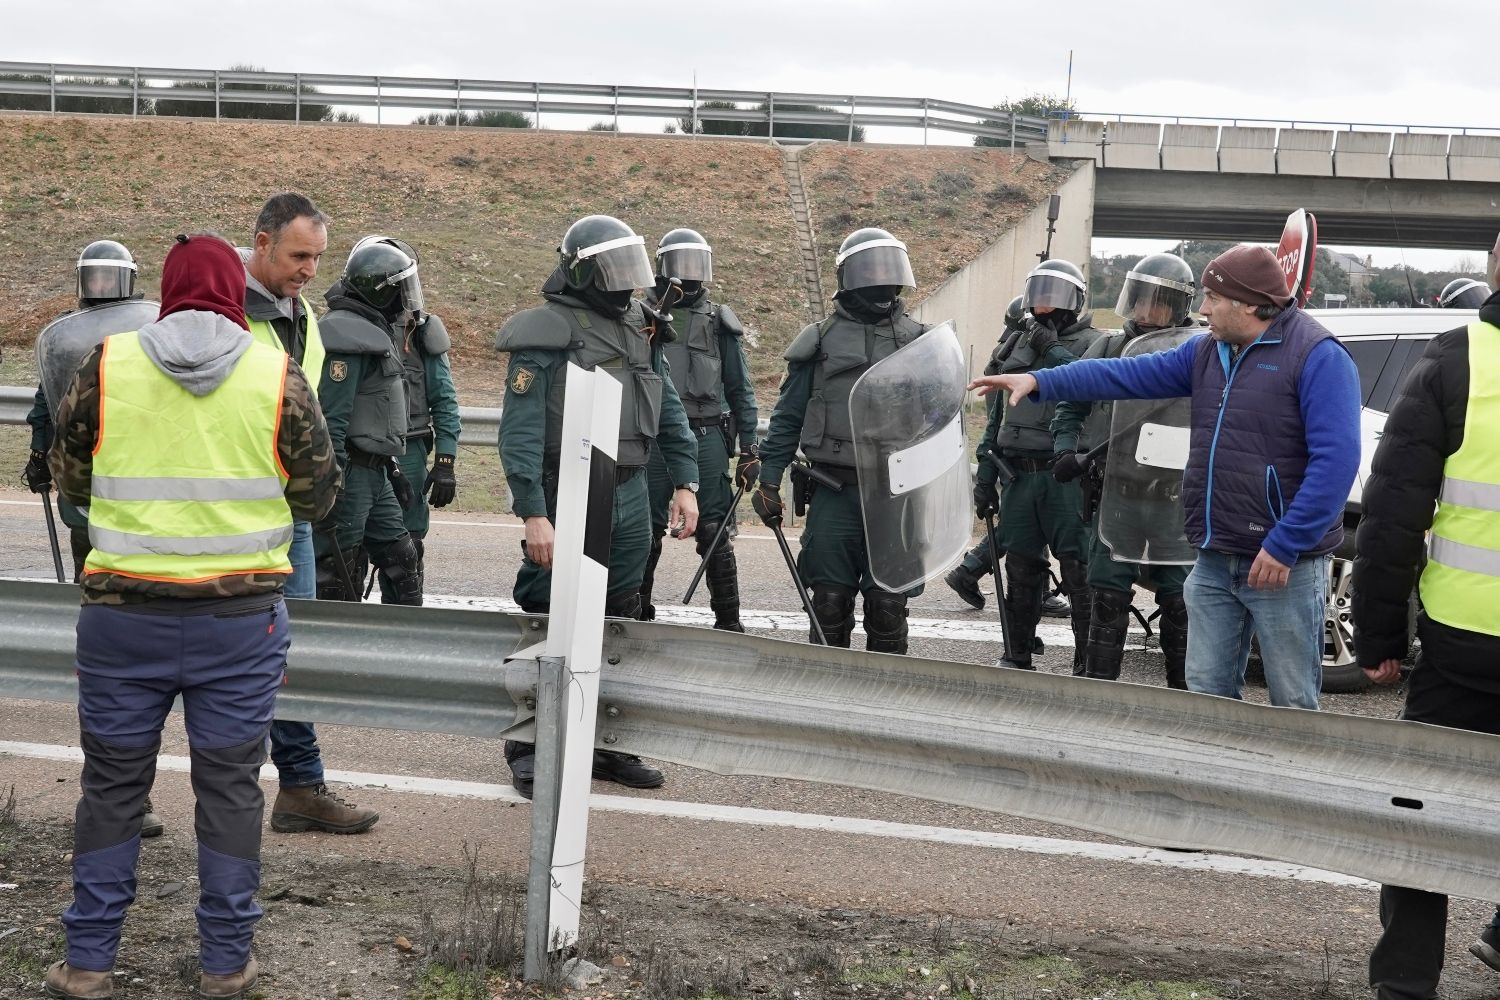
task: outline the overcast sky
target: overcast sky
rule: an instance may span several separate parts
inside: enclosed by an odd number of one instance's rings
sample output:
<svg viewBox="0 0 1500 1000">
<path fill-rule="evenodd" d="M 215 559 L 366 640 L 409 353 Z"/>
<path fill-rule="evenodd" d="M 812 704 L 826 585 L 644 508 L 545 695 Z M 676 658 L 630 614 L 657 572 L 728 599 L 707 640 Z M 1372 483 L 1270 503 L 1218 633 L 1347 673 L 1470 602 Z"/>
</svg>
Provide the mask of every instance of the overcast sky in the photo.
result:
<svg viewBox="0 0 1500 1000">
<path fill-rule="evenodd" d="M 1486 3 L 1395 0 L 1265 0 L 1238 4 L 1085 0 L 1027 3 L 960 0 L 763 0 L 661 4 L 573 0 L 562 2 L 451 0 L 318 0 L 300 5 L 220 0 L 210 6 L 181 0 L 134 0 L 130 3 L 52 0 L 6 6 L 5 60 L 216 69 L 243 62 L 283 71 L 685 86 L 719 88 L 929 97 L 983 105 L 1040 91 L 1062 94 L 1067 90 L 1069 50 L 1073 51 L 1072 96 L 1084 113 L 1185 115 L 1500 129 L 1495 93 L 1493 29 L 1500 18 Z M 1457 259 L 1450 251 L 1407 253 L 1415 266 L 1436 267 Z M 1377 255 L 1377 263 L 1399 262 L 1392 253 Z"/>
</svg>

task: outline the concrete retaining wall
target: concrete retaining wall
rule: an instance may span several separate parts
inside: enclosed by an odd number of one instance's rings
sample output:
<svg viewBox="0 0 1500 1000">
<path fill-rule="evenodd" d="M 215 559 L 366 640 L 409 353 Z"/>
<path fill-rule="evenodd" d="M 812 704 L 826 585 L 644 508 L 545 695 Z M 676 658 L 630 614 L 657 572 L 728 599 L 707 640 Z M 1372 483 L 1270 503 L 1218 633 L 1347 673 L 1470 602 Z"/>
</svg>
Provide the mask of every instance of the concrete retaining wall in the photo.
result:
<svg viewBox="0 0 1500 1000">
<path fill-rule="evenodd" d="M 1048 152 L 1050 157 L 1089 159 L 1100 165 L 1101 143 L 1105 126 L 1103 122 L 1076 120 L 1064 121 L 1054 120 L 1049 123 Z"/>
<path fill-rule="evenodd" d="M 1160 152 L 1162 169 L 1206 172 L 1219 170 L 1219 158 L 1218 154 L 1219 126 L 1168 124 L 1163 127 L 1162 143 Z"/>
<path fill-rule="evenodd" d="M 1397 133 L 1394 137 L 1391 160 L 1392 176 L 1399 179 L 1448 180 L 1448 150 L 1449 136 L 1445 134 L 1427 134 Z"/>
<path fill-rule="evenodd" d="M 1261 127 L 1226 127 L 1220 129 L 1220 147 L 1219 152 L 1220 170 L 1225 173 L 1276 174 L 1276 129 Z"/>
<path fill-rule="evenodd" d="M 1333 136 L 1332 130 L 1281 129 L 1278 136 L 1277 173 L 1317 176 L 1333 176 L 1333 163 L 1331 155 Z"/>
<path fill-rule="evenodd" d="M 1449 178 L 1456 181 L 1500 182 L 1500 137 L 1453 135 L 1451 141 L 1448 160 Z"/>
<path fill-rule="evenodd" d="M 1387 178 L 1391 177 L 1390 156 L 1392 134 L 1351 131 L 1342 131 L 1335 134 L 1334 153 L 1334 172 L 1338 177 Z"/>
<path fill-rule="evenodd" d="M 1161 169 L 1159 146 L 1161 135 L 1161 126 L 1155 123 L 1112 122 L 1108 126 L 1103 166 L 1114 168 L 1137 169 Z"/>
</svg>

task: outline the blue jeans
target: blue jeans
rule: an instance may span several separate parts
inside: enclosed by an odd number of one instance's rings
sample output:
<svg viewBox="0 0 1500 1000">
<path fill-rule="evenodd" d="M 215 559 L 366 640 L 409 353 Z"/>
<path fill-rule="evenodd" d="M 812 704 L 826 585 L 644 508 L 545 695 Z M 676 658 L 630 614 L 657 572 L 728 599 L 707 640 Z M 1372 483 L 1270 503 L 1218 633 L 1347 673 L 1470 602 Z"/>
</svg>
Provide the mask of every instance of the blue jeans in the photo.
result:
<svg viewBox="0 0 1500 1000">
<path fill-rule="evenodd" d="M 310 723 L 276 720 L 270 727 L 271 757 L 278 770 L 280 784 L 285 787 L 308 787 L 324 782 L 324 771 L 314 726 Z M 293 569 L 284 589 L 285 597 L 293 599 L 314 599 L 316 595 L 315 559 L 311 523 L 296 520 L 289 556 Z"/>
<path fill-rule="evenodd" d="M 1319 701 L 1330 556 L 1306 557 L 1292 567 L 1286 587 L 1275 590 L 1250 589 L 1247 579 L 1254 557 L 1201 550 L 1183 589 L 1189 617 L 1186 680 L 1191 691 L 1241 699 L 1252 635 L 1258 639 L 1272 705 L 1317 710 Z"/>
</svg>

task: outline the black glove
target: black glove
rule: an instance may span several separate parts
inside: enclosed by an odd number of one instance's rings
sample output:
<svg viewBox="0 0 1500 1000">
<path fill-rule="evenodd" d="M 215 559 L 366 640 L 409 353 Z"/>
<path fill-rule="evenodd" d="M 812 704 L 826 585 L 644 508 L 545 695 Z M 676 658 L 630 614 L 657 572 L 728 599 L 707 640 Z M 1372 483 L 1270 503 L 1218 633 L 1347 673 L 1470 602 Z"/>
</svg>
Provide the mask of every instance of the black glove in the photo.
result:
<svg viewBox="0 0 1500 1000">
<path fill-rule="evenodd" d="M 1051 471 L 1054 479 L 1059 483 L 1068 483 L 1080 478 L 1088 472 L 1091 463 L 1085 460 L 1084 456 L 1076 451 L 1068 451 L 1057 454 L 1054 458 Z"/>
<path fill-rule="evenodd" d="M 31 450 L 27 464 L 23 471 L 23 479 L 32 493 L 44 493 L 51 489 L 53 482 L 51 471 L 48 466 L 45 453 L 41 451 Z"/>
<path fill-rule="evenodd" d="M 973 497 L 976 513 L 981 519 L 992 516 L 998 512 L 999 506 L 999 497 L 996 484 L 992 482 L 976 481 L 973 492 Z"/>
<path fill-rule="evenodd" d="M 752 494 L 752 508 L 766 526 L 774 529 L 780 526 L 783 520 L 784 507 L 779 487 L 760 481 Z"/>
<path fill-rule="evenodd" d="M 414 508 L 416 504 L 416 494 L 412 485 L 402 471 L 393 457 L 388 464 L 388 476 L 394 491 L 398 503 L 402 509 L 408 511 Z"/>
<path fill-rule="evenodd" d="M 1050 349 L 1058 343 L 1057 333 L 1050 325 L 1037 321 L 1033 321 L 1029 338 L 1029 345 L 1039 359 L 1043 357 Z"/>
<path fill-rule="evenodd" d="M 456 495 L 456 481 L 454 467 L 455 456 L 440 454 L 435 457 L 434 465 L 428 473 L 423 489 L 432 508 L 442 508 L 451 503 Z"/>
<path fill-rule="evenodd" d="M 741 450 L 736 468 L 734 477 L 736 486 L 749 490 L 753 488 L 757 480 L 761 465 L 758 446 L 753 444 Z"/>
</svg>

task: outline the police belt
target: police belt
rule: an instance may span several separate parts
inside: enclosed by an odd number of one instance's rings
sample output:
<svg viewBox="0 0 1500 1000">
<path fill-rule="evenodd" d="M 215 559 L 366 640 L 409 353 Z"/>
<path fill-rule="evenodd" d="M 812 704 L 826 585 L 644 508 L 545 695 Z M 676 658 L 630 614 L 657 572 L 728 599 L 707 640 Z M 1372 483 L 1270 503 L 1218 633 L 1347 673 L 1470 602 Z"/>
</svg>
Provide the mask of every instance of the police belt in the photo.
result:
<svg viewBox="0 0 1500 1000">
<path fill-rule="evenodd" d="M 1054 460 L 1051 458 L 1038 458 L 1002 453 L 1001 457 L 1016 471 L 1033 473 L 1050 471 Z"/>
<path fill-rule="evenodd" d="M 1128 480 L 1119 480 L 1108 483 L 1108 493 L 1127 499 L 1157 500 L 1167 502 L 1179 502 L 1181 498 L 1181 481 L 1163 482 L 1158 481 L 1140 482 Z"/>
<path fill-rule="evenodd" d="M 717 416 L 709 417 L 689 418 L 688 422 L 691 429 L 698 430 L 705 428 L 712 427 L 716 428 L 726 426 L 730 415 L 726 413 L 722 413 Z"/>
<path fill-rule="evenodd" d="M 629 482 L 644 469 L 644 466 L 617 466 L 615 470 L 615 477 L 614 481 L 616 486 L 622 485 Z"/>
<path fill-rule="evenodd" d="M 346 447 L 348 465 L 356 465 L 383 472 L 389 468 L 392 456 L 378 455 L 361 450 L 351 445 Z"/>
<path fill-rule="evenodd" d="M 834 479 L 846 485 L 854 485 L 858 483 L 858 474 L 855 468 L 819 462 L 812 462 L 812 467 Z"/>
</svg>

